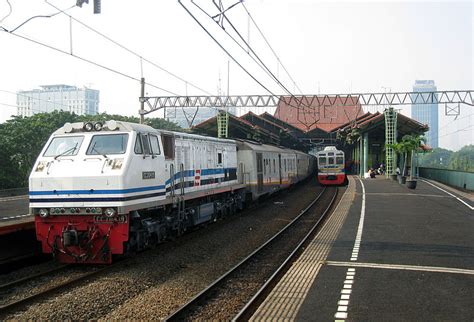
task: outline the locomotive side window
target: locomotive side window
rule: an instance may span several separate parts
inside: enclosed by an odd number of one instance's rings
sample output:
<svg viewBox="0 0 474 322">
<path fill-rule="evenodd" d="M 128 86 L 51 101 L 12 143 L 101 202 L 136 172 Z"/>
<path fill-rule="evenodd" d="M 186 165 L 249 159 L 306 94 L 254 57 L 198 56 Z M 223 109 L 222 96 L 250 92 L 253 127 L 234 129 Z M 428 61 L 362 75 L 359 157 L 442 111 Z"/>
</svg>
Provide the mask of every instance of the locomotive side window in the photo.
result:
<svg viewBox="0 0 474 322">
<path fill-rule="evenodd" d="M 46 150 L 44 154 L 45 157 L 68 155 L 69 156 L 77 155 L 78 152 L 84 138 L 83 136 L 69 136 L 65 137 L 55 137 L 51 142 Z"/>
<path fill-rule="evenodd" d="M 222 153 L 219 152 L 217 155 L 218 159 L 217 157 L 218 161 L 217 159 L 217 164 L 220 165 L 222 164 Z"/>
<path fill-rule="evenodd" d="M 139 133 L 138 133 L 136 138 L 134 150 L 135 154 L 143 154 L 143 149 L 141 140 L 140 136 L 142 135 Z"/>
<path fill-rule="evenodd" d="M 149 138 L 147 134 L 142 134 L 140 135 L 142 143 L 143 151 L 145 155 L 149 155 L 152 154 L 151 152 Z"/>
<path fill-rule="evenodd" d="M 92 139 L 86 152 L 86 155 L 97 155 L 120 154 L 125 154 L 128 140 L 128 134 L 108 134 L 106 135 L 93 135 Z"/>
<path fill-rule="evenodd" d="M 150 135 L 149 138 L 150 138 L 151 150 L 154 155 L 158 155 L 161 154 L 158 138 L 158 137 L 154 135 Z"/>
<path fill-rule="evenodd" d="M 173 159 L 174 157 L 174 137 L 170 135 L 166 135 L 162 134 L 163 151 L 166 159 Z"/>
</svg>

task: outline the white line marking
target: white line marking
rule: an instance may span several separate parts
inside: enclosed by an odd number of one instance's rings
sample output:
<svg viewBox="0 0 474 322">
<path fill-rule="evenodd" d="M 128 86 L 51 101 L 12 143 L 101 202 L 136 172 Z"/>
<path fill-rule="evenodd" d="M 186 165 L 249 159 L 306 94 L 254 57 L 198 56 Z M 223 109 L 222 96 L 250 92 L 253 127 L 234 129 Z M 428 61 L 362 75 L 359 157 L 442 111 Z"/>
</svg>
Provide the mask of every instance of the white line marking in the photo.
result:
<svg viewBox="0 0 474 322">
<path fill-rule="evenodd" d="M 345 294 L 351 294 L 351 290 L 347 289 L 344 289 L 340 291 L 342 292 L 340 293 Z"/>
<path fill-rule="evenodd" d="M 442 191 L 449 195 L 453 197 L 468 207 L 469 209 L 474 210 L 474 206 L 471 206 L 467 203 L 455 195 L 437 186 L 426 180 L 422 179 L 419 179 L 422 181 L 429 184 L 434 187 L 441 191 Z"/>
<path fill-rule="evenodd" d="M 338 312 L 347 312 L 347 306 L 338 306 Z"/>
<path fill-rule="evenodd" d="M 347 306 L 349 303 L 349 301 L 347 300 L 342 300 L 338 301 L 338 304 L 343 306 Z"/>
<path fill-rule="evenodd" d="M 350 295 L 346 294 L 342 294 L 341 296 L 341 300 L 349 300 L 350 299 Z"/>
<path fill-rule="evenodd" d="M 12 216 L 8 217 L 4 217 L 0 218 L 0 220 L 8 220 L 13 219 L 27 217 L 31 215 L 29 214 L 23 214 L 25 215 Z"/>
<path fill-rule="evenodd" d="M 429 272 L 450 273 L 457 274 L 474 275 L 474 270 L 466 269 L 455 268 L 443 267 L 421 266 L 406 265 L 388 264 L 367 263 L 363 263 L 328 261 L 322 263 L 331 266 L 337 266 L 348 267 L 346 266 L 365 268 L 391 269 L 396 270 L 401 270 L 418 271 Z"/>
<path fill-rule="evenodd" d="M 347 313 L 343 312 L 340 312 L 336 313 L 335 317 L 339 319 L 346 319 L 347 317 Z"/>
</svg>

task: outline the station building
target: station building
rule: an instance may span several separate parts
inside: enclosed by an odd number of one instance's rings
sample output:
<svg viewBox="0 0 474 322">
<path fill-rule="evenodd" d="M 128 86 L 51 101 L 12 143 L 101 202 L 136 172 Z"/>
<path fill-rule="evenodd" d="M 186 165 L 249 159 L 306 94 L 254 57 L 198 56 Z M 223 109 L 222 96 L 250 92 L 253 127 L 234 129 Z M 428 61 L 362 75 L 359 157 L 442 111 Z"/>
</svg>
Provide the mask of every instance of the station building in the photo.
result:
<svg viewBox="0 0 474 322">
<path fill-rule="evenodd" d="M 281 100 L 274 114 L 265 113 L 258 115 L 250 112 L 240 117 L 229 114 L 228 119 L 228 138 L 245 139 L 287 147 L 313 153 L 332 145 L 345 152 L 346 158 L 346 170 L 354 174 L 363 175 L 370 168 L 377 168 L 383 163 L 388 174 L 393 173 L 397 166 L 401 167 L 395 153 L 387 144 L 392 144 L 398 141 L 405 135 L 422 135 L 429 130 L 428 126 L 398 112 L 392 108 L 388 108 L 382 113 L 365 113 L 360 103 L 354 99 L 353 104 L 344 104 L 336 99 L 309 100 L 300 108 L 289 100 Z M 197 133 L 215 136 L 218 130 L 218 117 L 215 116 L 191 128 Z"/>
</svg>

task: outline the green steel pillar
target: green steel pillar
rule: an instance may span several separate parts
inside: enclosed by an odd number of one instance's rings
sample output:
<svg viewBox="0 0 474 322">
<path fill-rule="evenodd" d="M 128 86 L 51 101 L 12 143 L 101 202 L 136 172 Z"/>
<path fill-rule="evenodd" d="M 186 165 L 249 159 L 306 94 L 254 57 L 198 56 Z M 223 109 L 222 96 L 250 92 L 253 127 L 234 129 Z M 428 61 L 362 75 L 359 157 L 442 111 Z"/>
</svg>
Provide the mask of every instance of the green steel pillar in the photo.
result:
<svg viewBox="0 0 474 322">
<path fill-rule="evenodd" d="M 364 162 L 362 163 L 364 164 L 363 173 L 367 172 L 369 167 L 368 162 L 369 149 L 369 145 L 368 132 L 367 132 L 362 136 L 364 137 L 363 142 L 364 145 L 363 150 L 364 151 L 363 158 Z"/>
</svg>

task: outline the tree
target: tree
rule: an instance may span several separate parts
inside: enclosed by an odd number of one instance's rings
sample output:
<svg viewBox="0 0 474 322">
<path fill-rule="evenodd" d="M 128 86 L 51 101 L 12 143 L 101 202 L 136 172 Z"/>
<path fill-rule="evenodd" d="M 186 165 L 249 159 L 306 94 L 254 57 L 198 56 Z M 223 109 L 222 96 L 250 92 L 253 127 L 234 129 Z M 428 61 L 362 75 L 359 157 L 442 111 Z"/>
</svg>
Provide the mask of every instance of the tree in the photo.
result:
<svg viewBox="0 0 474 322">
<path fill-rule="evenodd" d="M 403 144 L 406 157 L 404 164 L 404 172 L 402 173 L 405 173 L 407 164 L 407 160 L 411 160 L 409 162 L 411 170 L 410 173 L 410 180 L 414 179 L 413 178 L 414 171 L 413 162 L 413 157 L 414 155 L 421 145 L 421 144 L 425 142 L 425 138 L 419 135 L 405 135 L 402 139 L 402 144 Z"/>
<path fill-rule="evenodd" d="M 104 113 L 92 116 L 90 115 L 79 116 L 73 113 L 62 111 L 55 111 L 50 113 L 42 113 L 27 117 L 16 116 L 0 125 L 0 161 L 0 189 L 23 187 L 28 186 L 28 178 L 35 161 L 51 134 L 66 123 L 82 122 L 89 121 L 101 121 L 112 120 L 123 121 L 135 123 L 139 123 L 139 118 L 131 116 L 111 115 Z M 155 128 L 175 130 L 181 130 L 181 128 L 174 123 L 169 122 L 162 119 L 147 118 L 145 122 Z"/>
<path fill-rule="evenodd" d="M 423 167 L 432 168 L 438 168 L 447 169 L 449 163 L 452 156 L 454 152 L 446 149 L 440 148 L 434 148 L 431 152 L 427 152 L 419 155 L 419 159 L 418 160 L 419 166 Z"/>
<path fill-rule="evenodd" d="M 454 153 L 453 154 L 449 162 L 448 168 L 454 170 L 470 172 L 474 172 L 474 145 L 469 145 L 464 147 L 460 150 Z"/>
</svg>

